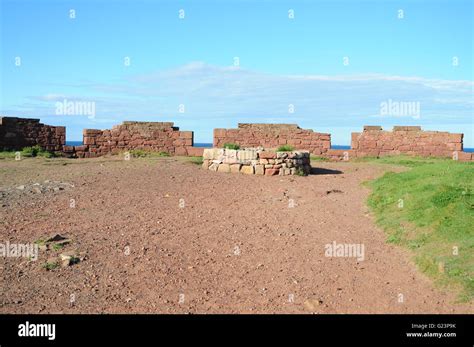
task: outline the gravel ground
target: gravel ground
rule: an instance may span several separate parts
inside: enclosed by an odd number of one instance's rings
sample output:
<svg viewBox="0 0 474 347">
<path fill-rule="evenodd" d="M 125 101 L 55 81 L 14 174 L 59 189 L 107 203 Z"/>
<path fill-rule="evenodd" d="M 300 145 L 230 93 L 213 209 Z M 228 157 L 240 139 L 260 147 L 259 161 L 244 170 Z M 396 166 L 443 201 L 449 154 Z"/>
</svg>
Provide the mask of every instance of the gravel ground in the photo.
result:
<svg viewBox="0 0 474 347">
<path fill-rule="evenodd" d="M 53 159 L 0 160 L 0 243 L 31 243 L 58 234 L 70 240 L 61 248 L 43 246 L 36 261 L 21 257 L 1 258 L 0 313 L 335 313 L 474 313 L 474 304 L 456 303 L 454 294 L 437 287 L 415 267 L 408 251 L 386 243 L 383 231 L 377 227 L 365 204 L 369 190 L 360 183 L 378 176 L 391 167 L 365 163 L 313 163 L 314 173 L 307 177 L 262 177 L 206 171 L 182 158 L 134 159 L 126 161 L 113 157 L 81 160 Z M 325 257 L 325 245 L 335 242 L 339 244 L 364 244 L 364 260 L 353 257 Z M 43 266 L 48 260 L 67 252 L 80 255 L 79 262 L 47 269 Z"/>
</svg>

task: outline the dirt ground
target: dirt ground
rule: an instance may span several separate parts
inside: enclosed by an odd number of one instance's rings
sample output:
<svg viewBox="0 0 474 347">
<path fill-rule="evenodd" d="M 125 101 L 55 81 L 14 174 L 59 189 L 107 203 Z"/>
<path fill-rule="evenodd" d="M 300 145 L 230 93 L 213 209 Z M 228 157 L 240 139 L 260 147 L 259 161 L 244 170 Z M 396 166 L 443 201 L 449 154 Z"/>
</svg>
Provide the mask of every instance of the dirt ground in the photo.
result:
<svg viewBox="0 0 474 347">
<path fill-rule="evenodd" d="M 370 190 L 360 183 L 379 176 L 390 167 L 364 163 L 313 163 L 314 173 L 307 177 L 276 176 L 268 177 L 221 173 L 206 171 L 182 158 L 134 159 L 127 161 L 116 158 L 81 159 L 53 159 L 0 160 L 0 242 L 29 243 L 58 233 L 73 240 L 64 249 L 40 251 L 37 262 L 22 258 L 5 257 L 1 259 L 0 313 L 409 313 L 474 313 L 474 304 L 456 303 L 454 294 L 437 287 L 414 266 L 410 252 L 385 242 L 384 232 L 376 226 L 365 202 Z M 325 257 L 325 245 L 333 242 L 365 245 L 365 259 L 360 261 L 352 257 Z M 73 265 L 48 270 L 43 267 L 47 259 L 71 249 L 81 255 L 81 261 Z"/>
</svg>

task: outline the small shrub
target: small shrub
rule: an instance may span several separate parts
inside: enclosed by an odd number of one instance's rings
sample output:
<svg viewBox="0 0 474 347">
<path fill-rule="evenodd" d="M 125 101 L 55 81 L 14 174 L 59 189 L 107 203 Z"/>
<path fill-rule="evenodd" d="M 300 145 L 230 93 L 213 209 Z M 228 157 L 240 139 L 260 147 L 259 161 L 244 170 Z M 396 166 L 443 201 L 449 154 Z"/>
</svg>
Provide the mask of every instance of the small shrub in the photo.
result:
<svg viewBox="0 0 474 347">
<path fill-rule="evenodd" d="M 228 149 L 236 150 L 240 149 L 240 145 L 233 143 L 225 143 L 223 147 L 223 148 Z"/>
<path fill-rule="evenodd" d="M 39 239 L 33 242 L 36 244 L 39 245 L 45 245 L 46 243 L 46 241 L 42 239 Z"/>
<path fill-rule="evenodd" d="M 192 156 L 194 157 L 189 157 L 189 162 L 194 164 L 199 165 L 201 166 L 203 163 L 203 157 L 201 156 Z"/>
<path fill-rule="evenodd" d="M 294 147 L 290 145 L 283 145 L 279 147 L 278 146 L 277 152 L 290 152 L 294 150 Z"/>
<path fill-rule="evenodd" d="M 21 152 L 21 155 L 25 157 L 41 157 L 50 158 L 55 156 L 53 152 L 46 151 L 38 145 L 34 145 L 36 146 L 28 147 L 24 147 Z"/>
<path fill-rule="evenodd" d="M 38 152 L 37 146 L 33 146 L 35 147 L 24 147 L 21 152 L 21 155 L 25 157 L 36 157 L 36 156 Z"/>
<path fill-rule="evenodd" d="M 60 264 L 56 261 L 54 262 L 47 262 L 43 265 L 43 269 L 44 268 L 49 271 L 56 269 L 59 265 Z"/>
<path fill-rule="evenodd" d="M 143 151 L 145 150 L 137 149 L 133 149 L 135 150 L 130 150 L 129 152 L 132 157 L 139 158 L 145 157 L 149 156 L 149 152 Z"/>
<path fill-rule="evenodd" d="M 59 244 L 55 243 L 52 248 L 53 248 L 53 250 L 57 251 L 62 249 L 64 246 L 63 244 Z"/>
</svg>

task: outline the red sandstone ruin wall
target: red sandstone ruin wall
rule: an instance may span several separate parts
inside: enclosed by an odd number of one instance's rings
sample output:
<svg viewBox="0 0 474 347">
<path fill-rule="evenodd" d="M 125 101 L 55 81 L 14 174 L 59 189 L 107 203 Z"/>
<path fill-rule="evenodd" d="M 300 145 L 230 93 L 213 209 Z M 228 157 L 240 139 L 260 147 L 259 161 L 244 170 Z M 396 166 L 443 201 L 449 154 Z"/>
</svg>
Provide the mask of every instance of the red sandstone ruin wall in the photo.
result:
<svg viewBox="0 0 474 347">
<path fill-rule="evenodd" d="M 358 156 L 373 156 L 396 155 L 401 154 L 440 157 L 452 157 L 454 152 L 462 152 L 463 148 L 463 134 L 458 134 L 446 132 L 430 131 L 422 131 L 420 126 L 395 126 L 392 131 L 383 131 L 381 126 L 365 126 L 363 133 L 352 133 L 351 144 L 352 150 L 356 151 Z"/>
<path fill-rule="evenodd" d="M 349 160 L 354 157 L 396 155 L 402 154 L 439 157 L 451 157 L 456 160 L 467 161 L 474 161 L 474 153 L 463 152 L 463 134 L 433 131 L 422 131 L 421 127 L 405 126 L 397 126 L 391 131 L 383 131 L 380 126 L 365 126 L 362 133 L 352 133 L 351 150 L 330 150 L 330 134 L 320 133 L 300 128 L 295 124 L 274 124 L 240 123 L 237 129 L 214 129 L 214 147 L 222 147 L 226 143 L 236 143 L 244 147 L 263 147 L 269 149 L 288 144 L 299 150 L 307 150 L 315 155 L 320 155 L 333 160 Z M 133 149 L 138 149 L 168 152 L 173 155 L 184 155 L 201 156 L 204 149 L 193 147 L 193 131 L 181 131 L 171 122 L 125 122 L 109 130 L 83 129 L 83 146 L 65 146 L 66 127 L 44 125 L 37 119 L 31 119 L 11 117 L 0 117 L 0 150 L 20 150 L 24 147 L 38 145 L 47 150 L 57 152 L 63 151 L 69 157 L 95 157 L 107 154 L 113 154 Z"/>
<path fill-rule="evenodd" d="M 52 126 L 43 124 L 39 122 L 39 119 L 34 119 L 10 117 L 0 117 L 0 150 L 20 150 L 25 147 L 38 145 L 42 148 L 49 151 L 54 152 L 62 151 L 63 145 L 65 144 L 66 130 L 64 126 Z"/>
<path fill-rule="evenodd" d="M 455 160 L 466 161 L 470 161 L 474 160 L 473 153 L 463 152 L 463 134 L 455 133 L 432 131 L 422 131 L 421 127 L 417 126 L 395 126 L 392 131 L 383 131 L 381 126 L 364 126 L 363 133 L 352 133 L 351 146 L 351 150 L 330 150 L 326 152 L 324 156 L 332 160 L 350 160 L 350 158 L 371 156 L 378 157 L 388 155 L 398 155 L 402 154 L 429 157 L 449 157 Z"/>
<path fill-rule="evenodd" d="M 269 124 L 247 123 L 239 123 L 237 129 L 214 129 L 213 143 L 214 147 L 222 147 L 226 143 L 234 143 L 238 144 L 242 147 L 257 147 L 261 146 L 265 148 L 277 148 L 282 145 L 290 145 L 299 150 L 306 150 L 316 155 L 321 155 L 328 151 L 330 147 L 330 134 L 314 132 L 313 130 L 301 129 L 297 124 Z"/>
<path fill-rule="evenodd" d="M 122 124 L 115 126 L 111 130 L 83 129 L 83 146 L 65 146 L 65 152 L 74 157 L 85 158 L 101 156 L 107 154 L 116 154 L 124 151 L 136 149 L 167 152 L 172 155 L 202 155 L 202 150 L 193 147 L 193 131 L 181 131 L 171 122 L 131 122 L 127 121 Z"/>
</svg>

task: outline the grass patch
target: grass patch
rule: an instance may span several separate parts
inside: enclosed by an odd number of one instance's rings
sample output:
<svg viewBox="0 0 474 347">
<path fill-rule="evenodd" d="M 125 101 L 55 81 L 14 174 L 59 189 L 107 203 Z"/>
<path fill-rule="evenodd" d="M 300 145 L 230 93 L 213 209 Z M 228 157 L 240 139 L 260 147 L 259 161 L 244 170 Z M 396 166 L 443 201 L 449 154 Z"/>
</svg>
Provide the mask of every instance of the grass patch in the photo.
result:
<svg viewBox="0 0 474 347">
<path fill-rule="evenodd" d="M 474 163 L 463 163 L 446 159 L 430 159 L 406 157 L 386 157 L 378 159 L 369 158 L 365 160 L 380 163 L 404 165 L 412 169 L 399 173 L 389 172 L 377 179 L 368 183 L 372 190 L 368 203 L 375 214 L 377 223 L 387 232 L 387 241 L 409 248 L 414 254 L 416 264 L 422 271 L 430 276 L 439 284 L 459 291 L 459 299 L 466 301 L 474 299 L 474 167 Z"/>
<path fill-rule="evenodd" d="M 278 147 L 276 151 L 279 152 L 290 152 L 294 150 L 294 147 L 290 145 L 283 145 L 279 147 Z"/>
<path fill-rule="evenodd" d="M 355 162 L 370 162 L 382 164 L 401 165 L 401 166 L 412 167 L 420 166 L 432 163 L 440 163 L 452 160 L 450 160 L 439 158 L 428 158 L 412 156 L 406 156 L 400 155 L 398 156 L 385 156 L 377 158 L 378 157 L 361 157 L 352 159 Z"/>
<path fill-rule="evenodd" d="M 62 249 L 64 246 L 64 244 L 60 244 L 54 243 L 52 247 L 53 249 L 53 250 L 57 251 Z"/>
<path fill-rule="evenodd" d="M 329 160 L 328 158 L 319 156 L 311 155 L 310 156 L 310 160 L 313 162 L 328 162 Z"/>
<path fill-rule="evenodd" d="M 163 157 L 170 157 L 170 155 L 168 152 L 160 151 L 151 151 L 138 149 L 134 149 L 129 151 L 130 155 L 135 158 L 144 158 Z"/>
<path fill-rule="evenodd" d="M 46 241 L 42 239 L 37 239 L 39 240 L 34 241 L 34 244 L 37 244 L 38 246 L 45 245 L 46 243 Z"/>
<path fill-rule="evenodd" d="M 15 158 L 15 155 L 16 151 L 0 151 L 0 159 L 6 159 Z"/>
<path fill-rule="evenodd" d="M 16 157 L 16 153 L 19 152 L 22 158 L 38 157 L 51 158 L 55 157 L 55 153 L 47 151 L 42 148 L 38 145 L 34 145 L 36 146 L 29 147 L 25 147 L 20 151 L 13 150 L 9 151 L 1 151 L 0 153 L 0 157 L 1 159 L 10 158 L 14 158 Z"/>
<path fill-rule="evenodd" d="M 189 156 L 185 157 L 178 157 L 179 160 L 183 160 L 185 162 L 197 165 L 202 165 L 203 161 L 203 157 L 201 156 Z"/>
<path fill-rule="evenodd" d="M 233 143 L 225 143 L 223 146 L 223 148 L 227 149 L 238 150 L 240 149 L 240 145 Z"/>
<path fill-rule="evenodd" d="M 23 148 L 21 152 L 20 152 L 22 157 L 41 157 L 50 158 L 54 157 L 54 153 L 43 150 L 39 145 L 35 145 L 37 146 L 27 147 Z"/>
<path fill-rule="evenodd" d="M 44 268 L 49 271 L 56 269 L 59 265 L 58 261 L 49 261 L 51 262 L 47 262 L 43 264 L 43 268 Z"/>
</svg>

